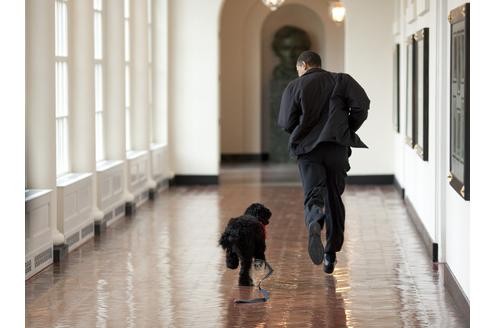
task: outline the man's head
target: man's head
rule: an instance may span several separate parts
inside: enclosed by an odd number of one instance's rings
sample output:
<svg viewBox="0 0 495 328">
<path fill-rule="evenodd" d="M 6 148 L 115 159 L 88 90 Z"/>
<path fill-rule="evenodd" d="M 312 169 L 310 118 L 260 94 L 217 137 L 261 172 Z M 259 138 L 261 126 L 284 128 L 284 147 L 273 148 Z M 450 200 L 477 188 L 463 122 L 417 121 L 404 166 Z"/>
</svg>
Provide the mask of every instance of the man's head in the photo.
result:
<svg viewBox="0 0 495 328">
<path fill-rule="evenodd" d="M 302 76 L 305 72 L 311 68 L 317 68 L 321 67 L 321 60 L 320 56 L 316 53 L 312 51 L 303 51 L 299 56 L 297 60 L 296 67 L 298 74 L 298 76 Z"/>
</svg>

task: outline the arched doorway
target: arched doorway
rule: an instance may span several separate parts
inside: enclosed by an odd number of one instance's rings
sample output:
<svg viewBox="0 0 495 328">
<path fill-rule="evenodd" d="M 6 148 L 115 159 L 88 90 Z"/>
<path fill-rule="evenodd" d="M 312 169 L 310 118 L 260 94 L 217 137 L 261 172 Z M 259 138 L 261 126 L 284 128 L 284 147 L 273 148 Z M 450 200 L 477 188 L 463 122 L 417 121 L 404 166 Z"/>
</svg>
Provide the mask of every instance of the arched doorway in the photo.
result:
<svg viewBox="0 0 495 328">
<path fill-rule="evenodd" d="M 269 141 L 267 137 L 269 122 L 266 117 L 267 91 L 272 69 L 277 63 L 276 58 L 271 49 L 271 40 L 276 29 L 284 25 L 294 25 L 307 30 L 314 41 L 314 50 L 319 51 L 323 58 L 323 68 L 342 72 L 344 65 L 344 26 L 337 26 L 328 16 L 328 8 L 326 3 L 318 0 L 289 0 L 273 13 L 258 0 L 249 0 L 241 1 L 225 0 L 220 17 L 220 145 L 222 159 L 261 159 L 266 152 Z"/>
</svg>

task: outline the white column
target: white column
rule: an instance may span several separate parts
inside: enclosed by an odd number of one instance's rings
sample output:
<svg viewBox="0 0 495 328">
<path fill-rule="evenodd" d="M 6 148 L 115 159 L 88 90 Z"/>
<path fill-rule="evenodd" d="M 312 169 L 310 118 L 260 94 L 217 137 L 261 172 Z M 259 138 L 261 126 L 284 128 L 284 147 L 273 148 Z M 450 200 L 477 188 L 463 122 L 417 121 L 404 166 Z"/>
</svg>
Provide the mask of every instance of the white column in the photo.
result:
<svg viewBox="0 0 495 328">
<path fill-rule="evenodd" d="M 53 240 L 55 245 L 64 244 L 64 236 L 57 230 L 56 162 L 56 136 L 55 113 L 55 51 L 54 0 L 26 0 L 26 159 L 27 187 L 33 189 L 52 189 L 50 215 Z"/>
<path fill-rule="evenodd" d="M 71 172 L 92 172 L 92 194 L 93 216 L 96 221 L 101 221 L 104 215 L 97 207 L 96 157 L 95 150 L 95 84 L 94 61 L 94 26 L 93 1 L 70 1 L 69 6 L 69 101 L 70 138 Z"/>
<path fill-rule="evenodd" d="M 124 5 L 122 0 L 107 0 L 103 2 L 104 10 L 104 29 L 105 41 L 103 46 L 104 58 L 104 106 L 105 110 L 104 129 L 104 135 L 106 158 L 110 160 L 126 160 L 125 131 L 125 63 L 124 54 L 125 50 L 124 37 Z"/>
<path fill-rule="evenodd" d="M 131 106 L 130 110 L 131 124 L 131 147 L 135 150 L 145 150 L 149 151 L 151 142 L 149 132 L 151 128 L 149 120 L 148 90 L 149 86 L 148 69 L 148 38 L 147 1 L 143 0 L 130 0 L 130 20 L 131 56 L 130 60 L 131 82 Z M 151 164 L 151 152 L 149 152 L 148 165 L 147 169 L 148 185 L 149 188 L 156 188 L 156 182 L 152 179 Z"/>
<path fill-rule="evenodd" d="M 152 0 L 152 85 L 148 87 L 152 87 L 152 118 L 151 127 L 153 132 L 152 137 L 154 143 L 167 145 L 165 154 L 166 162 L 164 166 L 160 169 L 164 176 L 170 176 L 170 155 L 170 150 L 168 144 L 168 135 L 169 131 L 168 124 L 168 34 L 168 0 Z"/>
<path fill-rule="evenodd" d="M 168 4 L 168 0 L 153 0 L 153 35 L 152 39 L 153 49 L 153 86 L 152 84 L 153 92 L 153 127 L 155 142 L 166 144 L 168 143 L 168 118 L 167 113 L 168 91 Z"/>
<path fill-rule="evenodd" d="M 106 159 L 111 160 L 120 160 L 124 161 L 124 177 L 125 185 L 124 200 L 131 203 L 135 198 L 128 190 L 128 175 L 126 153 L 125 112 L 125 59 L 124 4 L 123 0 L 107 0 L 103 2 L 104 10 L 103 26 L 104 39 L 103 50 L 104 54 L 103 58 L 104 92 L 104 138 Z"/>
<path fill-rule="evenodd" d="M 130 0 L 130 16 L 131 56 L 130 69 L 131 73 L 131 148 L 134 150 L 149 150 L 150 147 L 148 109 L 148 71 L 147 16 L 147 1 L 143 0 Z"/>
</svg>

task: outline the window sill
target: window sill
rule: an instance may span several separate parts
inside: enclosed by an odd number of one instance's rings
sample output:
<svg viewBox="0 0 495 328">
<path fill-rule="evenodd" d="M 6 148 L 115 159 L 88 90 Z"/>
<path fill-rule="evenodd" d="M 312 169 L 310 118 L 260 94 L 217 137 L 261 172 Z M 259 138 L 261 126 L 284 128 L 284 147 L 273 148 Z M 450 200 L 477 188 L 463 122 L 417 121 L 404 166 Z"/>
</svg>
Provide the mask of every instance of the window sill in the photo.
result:
<svg viewBox="0 0 495 328">
<path fill-rule="evenodd" d="M 72 184 L 74 184 L 87 178 L 91 176 L 93 174 L 91 173 L 69 173 L 57 178 L 57 184 L 56 182 L 57 187 L 66 187 Z"/>
<path fill-rule="evenodd" d="M 96 171 L 99 172 L 103 172 L 109 170 L 122 164 L 123 164 L 123 161 L 121 160 L 103 160 L 96 163 Z"/>
<path fill-rule="evenodd" d="M 148 152 L 144 150 L 129 150 L 128 152 L 127 150 L 126 156 L 127 160 L 130 160 L 135 159 L 142 156 L 147 154 Z"/>
<path fill-rule="evenodd" d="M 49 189 L 25 189 L 25 202 L 31 201 L 32 200 L 43 196 L 51 192 L 51 190 Z"/>
<path fill-rule="evenodd" d="M 164 143 L 153 143 L 151 144 L 150 145 L 150 149 L 151 151 L 155 151 L 166 147 L 168 145 Z"/>
</svg>

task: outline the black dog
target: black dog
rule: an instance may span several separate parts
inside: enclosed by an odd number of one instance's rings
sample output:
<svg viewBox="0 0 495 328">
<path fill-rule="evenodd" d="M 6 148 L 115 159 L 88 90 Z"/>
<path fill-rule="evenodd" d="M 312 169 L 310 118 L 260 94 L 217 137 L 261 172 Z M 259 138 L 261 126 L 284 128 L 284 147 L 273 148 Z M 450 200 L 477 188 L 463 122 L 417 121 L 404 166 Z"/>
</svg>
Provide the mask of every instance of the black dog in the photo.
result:
<svg viewBox="0 0 495 328">
<path fill-rule="evenodd" d="M 236 269 L 241 261 L 241 267 L 239 275 L 239 285 L 244 286 L 252 286 L 253 282 L 250 276 L 250 271 L 253 258 L 255 259 L 255 265 L 260 266 L 265 262 L 265 252 L 266 248 L 265 239 L 266 237 L 265 226 L 269 224 L 269 220 L 271 216 L 271 211 L 260 203 L 254 203 L 247 208 L 244 215 L 230 220 L 219 240 L 219 244 L 226 252 L 226 266 L 231 269 Z"/>
</svg>

